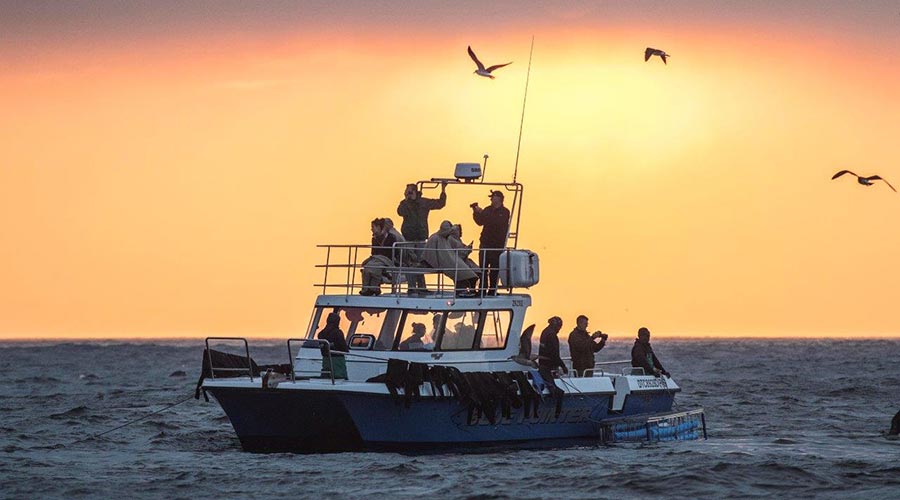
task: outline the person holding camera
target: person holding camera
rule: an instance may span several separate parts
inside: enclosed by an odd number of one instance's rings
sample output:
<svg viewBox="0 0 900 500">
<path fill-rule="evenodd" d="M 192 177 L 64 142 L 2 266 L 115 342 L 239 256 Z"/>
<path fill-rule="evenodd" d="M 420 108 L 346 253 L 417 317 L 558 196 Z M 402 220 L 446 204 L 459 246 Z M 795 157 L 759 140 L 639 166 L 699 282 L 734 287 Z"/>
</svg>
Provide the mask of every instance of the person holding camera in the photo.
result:
<svg viewBox="0 0 900 500">
<path fill-rule="evenodd" d="M 593 370 L 595 365 L 594 354 L 604 348 L 608 338 L 608 335 L 599 331 L 589 334 L 587 330 L 589 319 L 584 315 L 579 315 L 576 320 L 576 326 L 570 334 L 568 340 L 574 373 L 575 377 L 588 377 L 593 376 Z"/>
<path fill-rule="evenodd" d="M 480 266 L 485 274 L 482 284 L 486 295 L 496 295 L 498 283 L 500 256 L 506 245 L 510 222 L 510 211 L 504 205 L 504 193 L 498 190 L 492 190 L 489 196 L 492 203 L 487 207 L 483 208 L 476 202 L 470 205 L 473 211 L 473 219 L 478 225 L 483 227 L 480 238 Z"/>
</svg>

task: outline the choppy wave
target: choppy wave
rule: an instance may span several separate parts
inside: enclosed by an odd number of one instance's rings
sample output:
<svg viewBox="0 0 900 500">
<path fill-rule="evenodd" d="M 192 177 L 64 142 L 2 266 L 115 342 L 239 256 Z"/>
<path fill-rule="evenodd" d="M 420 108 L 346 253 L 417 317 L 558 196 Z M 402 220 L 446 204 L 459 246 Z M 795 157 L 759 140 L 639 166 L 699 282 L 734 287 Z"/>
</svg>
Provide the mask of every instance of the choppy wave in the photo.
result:
<svg viewBox="0 0 900 500">
<path fill-rule="evenodd" d="M 421 455 L 382 453 L 349 453 L 328 455 L 252 454 L 242 452 L 228 420 L 216 403 L 190 400 L 158 414 L 149 415 L 192 394 L 199 371 L 202 342 L 118 342 L 2 344 L 4 377 L 13 383 L 0 385 L 0 476 L 4 497 L 17 498 L 34 496 L 104 498 L 129 492 L 129 497 L 156 498 L 302 496 L 332 496 L 390 498 L 437 496 L 479 498 L 764 497 L 810 496 L 900 498 L 900 441 L 889 441 L 881 435 L 900 406 L 900 371 L 894 365 L 900 357 L 900 341 L 789 341 L 785 340 L 691 341 L 654 341 L 657 352 L 684 389 L 677 399 L 680 408 L 705 407 L 709 426 L 709 441 L 638 445 L 594 446 L 546 450 L 501 450 L 474 454 L 444 453 Z M 251 345 L 253 357 L 264 363 L 286 362 L 282 342 Z M 613 341 L 600 355 L 608 360 L 626 358 L 631 341 Z"/>
</svg>

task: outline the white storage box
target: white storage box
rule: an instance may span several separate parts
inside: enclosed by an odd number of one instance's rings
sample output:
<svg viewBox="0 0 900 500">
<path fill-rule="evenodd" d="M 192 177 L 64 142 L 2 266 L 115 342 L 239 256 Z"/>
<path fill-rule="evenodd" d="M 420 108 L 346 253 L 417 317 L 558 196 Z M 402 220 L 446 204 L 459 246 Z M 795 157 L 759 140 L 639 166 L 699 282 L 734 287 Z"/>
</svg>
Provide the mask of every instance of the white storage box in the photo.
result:
<svg viewBox="0 0 900 500">
<path fill-rule="evenodd" d="M 511 250 L 501 253 L 499 266 L 500 270 L 499 275 L 501 283 L 503 287 L 529 287 L 538 283 L 539 279 L 539 259 L 537 254 L 529 250 Z"/>
</svg>

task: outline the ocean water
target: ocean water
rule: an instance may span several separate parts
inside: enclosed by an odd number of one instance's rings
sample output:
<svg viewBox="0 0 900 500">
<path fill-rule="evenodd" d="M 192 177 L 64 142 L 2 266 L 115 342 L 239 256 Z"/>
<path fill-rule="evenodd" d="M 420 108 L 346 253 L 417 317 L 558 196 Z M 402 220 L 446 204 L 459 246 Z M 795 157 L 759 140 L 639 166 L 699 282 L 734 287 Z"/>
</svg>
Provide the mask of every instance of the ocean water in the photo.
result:
<svg viewBox="0 0 900 500">
<path fill-rule="evenodd" d="M 900 498 L 900 443 L 881 436 L 900 407 L 900 341 L 766 340 L 654 340 L 654 348 L 683 391 L 675 401 L 680 409 L 702 406 L 707 412 L 709 440 L 703 441 L 446 454 L 348 453 L 321 455 L 243 453 L 224 413 L 215 402 L 190 400 L 199 372 L 203 341 L 52 343 L 0 343 L 0 498 L 158 498 L 373 497 L 526 498 L 735 497 Z M 287 350 L 283 342 L 254 342 L 250 354 L 261 363 L 287 362 Z M 614 341 L 598 355 L 600 360 L 627 358 L 632 341 Z M 147 418 L 113 431 L 106 431 L 143 417 Z"/>
</svg>

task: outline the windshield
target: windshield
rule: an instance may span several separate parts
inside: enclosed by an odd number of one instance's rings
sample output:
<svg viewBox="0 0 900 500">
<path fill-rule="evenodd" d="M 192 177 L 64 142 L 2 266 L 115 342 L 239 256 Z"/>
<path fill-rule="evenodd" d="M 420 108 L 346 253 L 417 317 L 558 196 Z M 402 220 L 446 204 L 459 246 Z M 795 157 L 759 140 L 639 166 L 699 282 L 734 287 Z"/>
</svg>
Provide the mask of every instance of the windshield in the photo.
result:
<svg viewBox="0 0 900 500">
<path fill-rule="evenodd" d="M 369 334 L 376 340 L 371 350 L 382 351 L 428 351 L 432 350 L 447 351 L 495 349 L 505 349 L 512 315 L 510 311 L 430 311 L 378 308 L 359 308 L 321 307 L 316 310 L 309 338 L 316 338 L 326 325 L 326 319 L 329 313 L 338 313 L 340 320 L 339 327 L 347 339 L 356 334 Z"/>
</svg>

